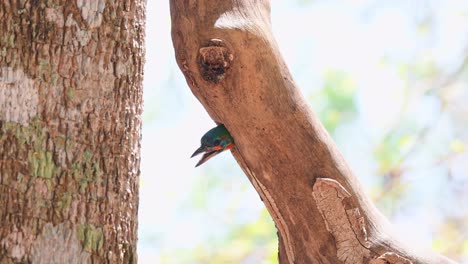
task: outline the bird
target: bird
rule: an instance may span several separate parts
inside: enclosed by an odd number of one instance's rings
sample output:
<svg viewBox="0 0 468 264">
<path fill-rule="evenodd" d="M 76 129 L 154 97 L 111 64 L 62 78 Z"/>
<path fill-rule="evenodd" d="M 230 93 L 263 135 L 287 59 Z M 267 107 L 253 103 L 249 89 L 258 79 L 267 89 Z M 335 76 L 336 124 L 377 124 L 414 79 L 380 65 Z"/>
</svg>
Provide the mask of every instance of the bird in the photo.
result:
<svg viewBox="0 0 468 264">
<path fill-rule="evenodd" d="M 228 131 L 222 123 L 216 127 L 211 129 L 202 136 L 201 141 L 201 146 L 192 154 L 191 158 L 201 153 L 205 153 L 195 167 L 197 167 L 201 165 L 211 158 L 224 151 L 230 149 L 234 147 L 234 141 L 232 137 Z"/>
</svg>

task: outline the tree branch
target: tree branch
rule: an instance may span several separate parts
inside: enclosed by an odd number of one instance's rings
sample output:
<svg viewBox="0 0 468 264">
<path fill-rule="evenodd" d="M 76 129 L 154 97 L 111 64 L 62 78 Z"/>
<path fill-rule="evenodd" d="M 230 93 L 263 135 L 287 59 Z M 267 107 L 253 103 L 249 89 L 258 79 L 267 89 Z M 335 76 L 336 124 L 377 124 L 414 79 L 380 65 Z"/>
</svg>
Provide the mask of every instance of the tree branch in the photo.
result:
<svg viewBox="0 0 468 264">
<path fill-rule="evenodd" d="M 364 194 L 356 179 L 323 126 L 312 112 L 296 86 L 280 54 L 271 31 L 269 1 L 238 0 L 206 1 L 171 0 L 172 34 L 178 64 L 183 72 L 192 91 L 215 122 L 224 124 L 234 138 L 236 145 L 233 154 L 264 202 L 279 231 L 279 263 L 379 263 L 384 260 L 390 263 L 400 263 L 384 256 L 397 256 L 412 263 L 454 263 L 441 256 L 417 255 L 394 240 L 388 230 L 386 222 Z"/>
</svg>

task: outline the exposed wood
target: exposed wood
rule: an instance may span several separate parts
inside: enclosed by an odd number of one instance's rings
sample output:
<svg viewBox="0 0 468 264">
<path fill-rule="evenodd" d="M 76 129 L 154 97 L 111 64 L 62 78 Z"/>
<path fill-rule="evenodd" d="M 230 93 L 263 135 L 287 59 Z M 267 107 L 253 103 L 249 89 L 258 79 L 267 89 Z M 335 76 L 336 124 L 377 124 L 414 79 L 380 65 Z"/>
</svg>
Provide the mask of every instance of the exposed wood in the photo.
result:
<svg viewBox="0 0 468 264">
<path fill-rule="evenodd" d="M 264 202 L 279 231 L 279 263 L 415 263 L 454 263 L 445 257 L 423 251 L 416 251 L 396 240 L 387 223 L 365 195 L 356 179 L 328 134 L 310 108 L 296 86 L 279 52 L 271 31 L 269 1 L 239 0 L 199 1 L 171 0 L 172 34 L 178 64 L 183 72 L 192 91 L 214 120 L 225 125 L 235 140 L 236 145 L 233 154 Z"/>
<path fill-rule="evenodd" d="M 145 1 L 65 0 L 43 1 L 5 0 L 0 3 L 0 263 L 61 263 L 136 263 L 137 220 L 142 98 L 142 77 L 143 73 Z"/>
</svg>

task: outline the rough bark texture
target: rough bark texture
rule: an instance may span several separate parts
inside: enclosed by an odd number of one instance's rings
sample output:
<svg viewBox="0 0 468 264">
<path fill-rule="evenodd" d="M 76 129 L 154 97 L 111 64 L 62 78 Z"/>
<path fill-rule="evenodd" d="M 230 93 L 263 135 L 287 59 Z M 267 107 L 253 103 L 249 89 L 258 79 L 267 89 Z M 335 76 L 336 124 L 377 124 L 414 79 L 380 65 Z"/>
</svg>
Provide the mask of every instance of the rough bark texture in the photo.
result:
<svg viewBox="0 0 468 264">
<path fill-rule="evenodd" d="M 145 11 L 145 0 L 70 0 L 2 0 L 0 6 L 0 263 L 136 263 L 137 217 L 142 99 L 143 49 Z"/>
<path fill-rule="evenodd" d="M 297 88 L 279 52 L 271 31 L 269 1 L 237 0 L 208 1 L 171 0 L 172 34 L 178 64 L 183 72 L 192 91 L 216 122 L 225 124 L 235 140 L 236 145 L 233 154 L 259 194 L 276 224 L 279 237 L 279 263 L 343 263 L 347 264 L 364 263 L 454 263 L 445 257 L 422 251 L 415 251 L 395 240 L 386 221 L 378 212 L 363 193 L 357 181 L 326 131 L 312 112 Z"/>
</svg>

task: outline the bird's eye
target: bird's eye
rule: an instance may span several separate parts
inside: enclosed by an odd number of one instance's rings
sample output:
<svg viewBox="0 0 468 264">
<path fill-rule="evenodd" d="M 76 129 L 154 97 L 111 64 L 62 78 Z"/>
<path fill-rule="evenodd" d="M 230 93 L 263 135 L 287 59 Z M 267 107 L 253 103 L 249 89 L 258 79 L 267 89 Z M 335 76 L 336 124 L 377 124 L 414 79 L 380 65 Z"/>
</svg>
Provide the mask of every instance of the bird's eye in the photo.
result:
<svg viewBox="0 0 468 264">
<path fill-rule="evenodd" d="M 218 139 L 217 139 L 213 142 L 214 144 L 214 146 L 218 146 L 220 144 L 220 140 Z"/>
</svg>

